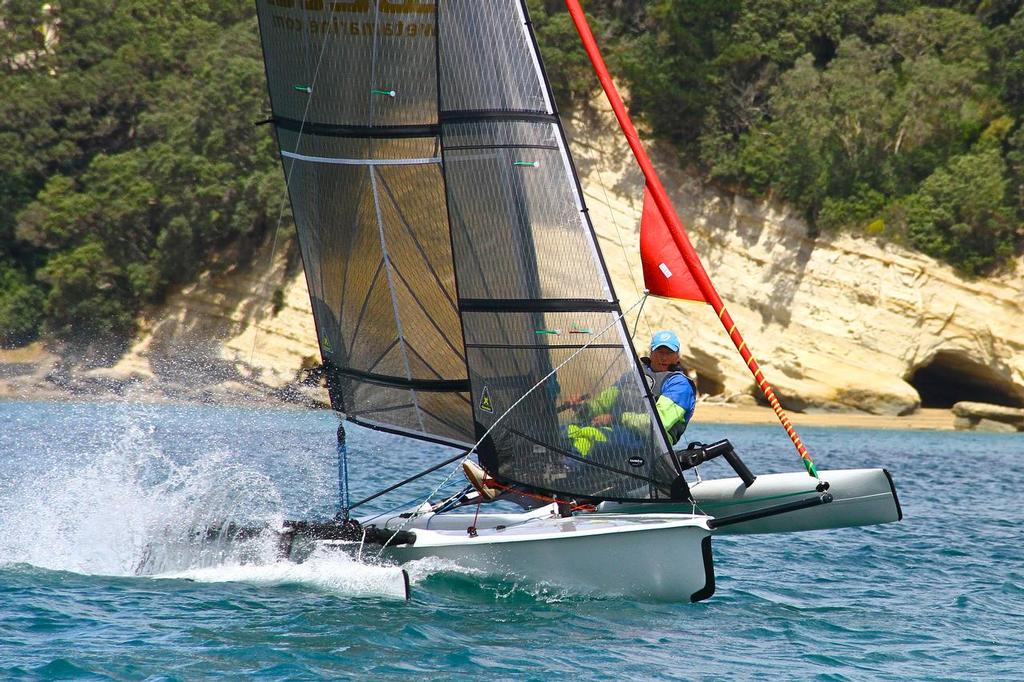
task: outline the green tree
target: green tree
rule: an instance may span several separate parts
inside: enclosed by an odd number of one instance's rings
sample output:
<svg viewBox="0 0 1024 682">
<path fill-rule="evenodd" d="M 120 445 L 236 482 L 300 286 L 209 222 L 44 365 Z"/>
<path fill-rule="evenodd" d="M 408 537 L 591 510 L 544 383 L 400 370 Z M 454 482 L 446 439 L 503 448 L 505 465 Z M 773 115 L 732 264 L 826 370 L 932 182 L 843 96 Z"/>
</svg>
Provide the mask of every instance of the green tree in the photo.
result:
<svg viewBox="0 0 1024 682">
<path fill-rule="evenodd" d="M 104 342 L 132 332 L 131 320 L 144 303 L 158 300 L 170 285 L 186 281 L 213 260 L 216 252 L 239 239 L 261 239 L 283 197 L 271 131 L 251 124 L 265 109 L 264 73 L 252 13 L 223 9 L 210 13 L 194 3 L 127 3 L 116 6 L 85 2 L 61 12 L 63 49 L 53 56 L 56 72 L 27 71 L 10 74 L 8 80 L 38 93 L 36 97 L 2 103 L 14 124 L 0 128 L 0 140 L 12 143 L 0 151 L 0 160 L 8 159 L 9 192 L 0 192 L 0 245 L 31 271 L 39 267 L 38 280 L 46 291 L 46 333 L 62 341 L 89 342 L 91 333 Z M 72 324 L 76 313 L 97 317 L 84 325 Z M 87 287 L 87 275 L 99 278 Z"/>
<path fill-rule="evenodd" d="M 134 318 L 126 272 L 106 255 L 104 246 L 92 240 L 74 249 L 53 255 L 39 273 L 38 277 L 50 287 L 45 302 L 45 330 L 61 340 L 92 347 L 109 349 L 115 358 L 133 329 Z"/>
<path fill-rule="evenodd" d="M 1003 101 L 1019 116 L 1024 115 L 1024 6 L 1022 6 L 1008 22 L 997 26 L 993 29 L 990 49 L 992 54 L 994 79 L 1001 91 Z"/>
<path fill-rule="evenodd" d="M 921 184 L 920 190 L 903 201 L 907 237 L 912 244 L 927 254 L 952 263 L 966 274 L 977 275 L 986 272 L 1014 253 L 1016 246 L 1015 221 L 1012 211 L 1005 203 L 1007 191 L 1006 167 L 996 143 L 983 144 L 976 151 L 953 158 L 949 164 L 937 170 Z"/>
<path fill-rule="evenodd" d="M 9 262 L 0 259 L 0 348 L 15 347 L 23 345 L 36 339 L 43 313 L 43 294 L 39 287 L 31 283 L 24 273 Z"/>
<path fill-rule="evenodd" d="M 737 0 L 659 0 L 648 5 L 645 15 L 645 24 L 638 34 L 623 40 L 614 51 L 615 65 L 629 83 L 631 109 L 637 110 L 659 135 L 683 149 L 692 151 L 710 105 L 714 99 L 716 78 L 715 57 L 727 46 L 730 26 L 736 19 L 741 3 Z"/>
<path fill-rule="evenodd" d="M 769 97 L 770 117 L 742 135 L 735 155 L 724 155 L 712 168 L 712 175 L 741 183 L 763 192 L 772 190 L 804 211 L 808 219 L 828 229 L 870 222 L 887 203 L 915 190 L 920 182 L 953 155 L 966 152 L 992 118 L 1000 112 L 998 99 L 984 84 L 985 68 L 984 31 L 974 18 L 948 10 L 920 8 L 903 15 L 881 15 L 869 31 L 881 42 L 871 44 L 855 36 L 844 39 L 830 62 L 822 69 L 808 53 L 783 75 Z"/>
</svg>

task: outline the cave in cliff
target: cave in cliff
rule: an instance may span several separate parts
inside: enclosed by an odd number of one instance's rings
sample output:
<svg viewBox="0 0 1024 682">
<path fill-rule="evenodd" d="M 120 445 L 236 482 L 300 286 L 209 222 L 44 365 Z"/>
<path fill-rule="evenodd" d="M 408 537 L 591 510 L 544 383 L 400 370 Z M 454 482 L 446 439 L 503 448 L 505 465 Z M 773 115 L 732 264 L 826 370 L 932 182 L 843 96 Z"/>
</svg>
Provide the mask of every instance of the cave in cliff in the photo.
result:
<svg viewBox="0 0 1024 682">
<path fill-rule="evenodd" d="M 919 392 L 922 408 L 950 408 L 955 402 L 972 401 L 1016 407 L 1024 407 L 1024 388 L 1018 386 L 987 366 L 977 362 L 964 353 L 945 351 L 939 351 L 928 364 L 916 368 L 906 380 Z"/>
</svg>

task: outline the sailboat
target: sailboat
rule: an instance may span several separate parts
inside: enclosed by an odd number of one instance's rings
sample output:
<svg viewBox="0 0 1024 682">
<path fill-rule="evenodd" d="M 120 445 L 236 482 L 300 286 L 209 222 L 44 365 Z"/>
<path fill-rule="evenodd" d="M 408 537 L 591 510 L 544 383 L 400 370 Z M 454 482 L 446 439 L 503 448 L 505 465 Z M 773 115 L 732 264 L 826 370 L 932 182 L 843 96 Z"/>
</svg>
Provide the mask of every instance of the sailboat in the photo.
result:
<svg viewBox="0 0 1024 682">
<path fill-rule="evenodd" d="M 331 404 L 349 423 L 458 449 L 458 455 L 354 503 L 350 500 L 344 428 L 339 429 L 339 512 L 331 522 L 295 521 L 281 529 L 282 551 L 298 559 L 312 546 L 374 546 L 396 562 L 432 556 L 451 559 L 462 565 L 603 594 L 697 601 L 714 593 L 712 532 L 768 532 L 894 521 L 901 516 L 891 479 L 884 470 L 818 473 L 696 256 L 611 82 L 577 0 L 566 3 L 647 180 L 641 240 L 647 286 L 652 294 L 704 301 L 715 309 L 796 445 L 806 472 L 754 477 L 728 442 L 674 450 L 662 426 L 624 319 L 641 301 L 624 310 L 605 267 L 523 0 L 256 0 L 272 116 L 294 217 Z M 369 523 L 352 516 L 355 508 L 429 472 L 474 457 L 487 475 L 486 482 Z M 629 419 L 595 442 L 572 408 L 581 397 L 610 392 Z M 732 463 L 738 478 L 689 484 L 686 472 L 716 455 Z M 487 485 L 497 486 L 506 498 L 529 500 L 526 511 L 481 512 Z"/>
</svg>

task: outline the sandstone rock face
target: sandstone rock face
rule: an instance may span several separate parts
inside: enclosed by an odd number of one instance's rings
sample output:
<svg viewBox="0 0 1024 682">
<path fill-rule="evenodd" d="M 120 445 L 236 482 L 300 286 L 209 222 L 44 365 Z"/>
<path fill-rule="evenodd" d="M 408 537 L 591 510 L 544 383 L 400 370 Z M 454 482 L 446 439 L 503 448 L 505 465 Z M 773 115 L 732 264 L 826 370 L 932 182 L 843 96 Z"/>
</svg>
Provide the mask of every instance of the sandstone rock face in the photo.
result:
<svg viewBox="0 0 1024 682">
<path fill-rule="evenodd" d="M 198 282 L 171 296 L 164 307 L 155 311 L 144 324 L 146 330 L 114 369 L 128 375 L 150 377 L 156 385 L 171 387 L 171 391 L 216 402 L 228 401 L 235 396 L 246 399 L 280 399 L 327 405 L 326 391 L 300 387 L 301 371 L 320 361 L 315 329 L 303 272 L 295 262 L 289 268 L 287 255 L 278 254 L 271 265 L 269 255 L 265 251 L 253 259 L 255 264 L 247 269 L 236 268 L 221 274 L 205 274 Z"/>
<path fill-rule="evenodd" d="M 676 169 L 672 156 L 655 152 L 656 165 L 696 249 L 745 340 L 786 408 L 801 410 L 856 410 L 889 415 L 913 412 L 921 403 L 919 391 L 910 383 L 920 370 L 931 370 L 931 378 L 952 387 L 955 402 L 959 390 L 990 391 L 1000 402 L 1024 406 L 1024 275 L 1010 274 L 981 281 L 966 281 L 932 259 L 895 246 L 847 236 L 811 237 L 806 224 L 781 205 L 767 201 L 757 202 L 710 188 Z M 590 212 L 624 309 L 640 297 L 643 285 L 637 245 L 643 180 L 621 135 L 607 118 L 599 116 L 573 125 L 575 154 Z M 703 381 L 698 385 L 726 393 L 758 393 L 750 374 L 709 305 L 651 299 L 645 305 L 636 342 L 639 351 L 652 329 L 675 328 L 684 341 L 683 360 L 696 368 Z"/>
<path fill-rule="evenodd" d="M 934 369 L 932 381 L 997 393 L 999 402 L 1024 406 L 1024 275 L 1012 274 L 976 282 L 962 280 L 948 267 L 895 246 L 847 236 L 811 236 L 805 223 L 781 205 L 767 201 L 758 202 L 703 186 L 697 179 L 678 170 L 673 156 L 655 150 L 655 162 L 698 252 L 745 340 L 787 409 L 811 411 L 859 411 L 890 415 L 912 413 L 922 402 L 912 382 L 916 372 Z M 269 254 L 261 254 L 254 267 L 204 275 L 199 282 L 171 296 L 164 308 L 148 314 L 139 337 L 120 363 L 92 378 L 97 382 L 122 382 L 126 392 L 150 393 L 156 385 L 203 390 L 225 381 L 260 395 L 293 388 L 301 369 L 320 359 L 304 276 L 280 254 L 269 268 Z M 652 330 L 671 327 L 681 334 L 684 362 L 698 371 L 700 391 L 730 398 L 761 393 L 709 305 L 649 298 L 636 321 L 643 284 L 637 244 L 643 180 L 614 121 L 604 114 L 568 122 L 567 129 L 597 237 L 631 330 L 637 324 L 636 346 L 642 354 Z M 283 304 L 275 314 L 272 302 L 275 288 L 283 291 Z M 314 400 L 304 388 L 302 400 Z"/>
<path fill-rule="evenodd" d="M 302 270 L 294 261 L 289 268 L 287 255 L 278 253 L 272 261 L 267 247 L 247 267 L 231 266 L 221 273 L 206 272 L 198 281 L 169 296 L 163 307 L 149 311 L 140 323 L 141 331 L 126 354 L 112 366 L 72 370 L 54 367 L 56 358 L 49 356 L 48 372 L 37 370 L 20 381 L 0 381 L 0 397 L 113 395 L 133 400 L 184 400 L 214 403 L 235 402 L 285 401 L 321 406 L 329 404 L 325 389 L 301 384 L 302 371 L 319 361 L 315 329 Z M 0 368 L 6 358 L 0 354 Z"/>
<path fill-rule="evenodd" d="M 954 404 L 952 411 L 955 416 L 954 427 L 959 430 L 974 430 L 1003 432 L 1024 431 L 1024 409 L 1020 409 L 982 403 L 964 401 Z"/>
<path fill-rule="evenodd" d="M 961 417 L 954 417 L 954 428 L 957 430 L 967 430 L 997 433 L 1014 433 L 1020 431 L 1015 425 L 1000 421 L 988 419 L 981 419 Z"/>
<path fill-rule="evenodd" d="M 1024 423 L 1024 409 L 1013 408 L 997 405 L 964 401 L 955 404 L 952 409 L 955 416 L 969 418 L 981 418 L 1012 423 Z"/>
</svg>

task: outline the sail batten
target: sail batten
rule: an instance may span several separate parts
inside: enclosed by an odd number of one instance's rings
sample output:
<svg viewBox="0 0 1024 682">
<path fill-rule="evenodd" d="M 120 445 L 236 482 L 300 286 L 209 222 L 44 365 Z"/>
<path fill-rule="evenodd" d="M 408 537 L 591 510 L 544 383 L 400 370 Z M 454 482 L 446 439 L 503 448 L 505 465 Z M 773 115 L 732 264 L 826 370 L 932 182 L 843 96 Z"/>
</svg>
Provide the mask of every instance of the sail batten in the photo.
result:
<svg viewBox="0 0 1024 682">
<path fill-rule="evenodd" d="M 444 123 L 468 123 L 493 121 L 498 122 L 520 122 L 559 123 L 556 115 L 548 112 L 535 110 L 491 109 L 477 109 L 475 110 L 446 110 L 440 112 L 440 120 Z"/>
<path fill-rule="evenodd" d="M 490 298 L 478 298 L 474 299 L 460 299 L 459 304 L 460 310 L 464 312 L 485 312 L 489 311 L 520 312 L 614 312 L 619 311 L 618 302 L 599 299 L 554 299 L 532 298 L 512 299 Z"/>
<path fill-rule="evenodd" d="M 270 121 L 276 129 L 298 133 L 300 130 L 305 134 L 321 137 L 343 137 L 368 139 L 429 138 L 436 138 L 440 131 L 439 125 L 426 125 L 364 126 L 322 123 L 275 116 Z"/>
<path fill-rule="evenodd" d="M 414 165 L 441 164 L 441 157 L 406 158 L 384 159 L 363 159 L 314 156 L 282 151 L 282 156 L 292 159 L 316 163 L 340 165 L 369 166 Z"/>
</svg>

